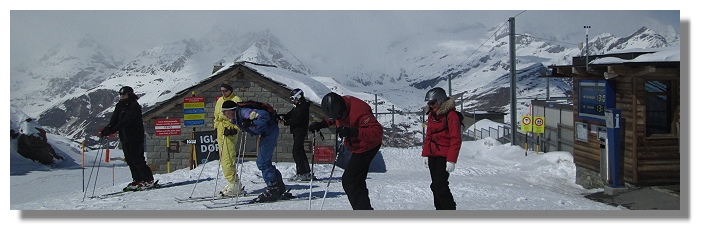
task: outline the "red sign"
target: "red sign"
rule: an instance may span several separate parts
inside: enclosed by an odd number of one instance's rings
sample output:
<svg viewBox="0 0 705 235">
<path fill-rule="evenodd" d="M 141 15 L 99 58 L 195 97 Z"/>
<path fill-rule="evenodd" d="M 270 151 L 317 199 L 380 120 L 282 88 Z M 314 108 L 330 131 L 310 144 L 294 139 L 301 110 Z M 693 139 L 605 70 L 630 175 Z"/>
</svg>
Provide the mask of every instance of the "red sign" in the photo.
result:
<svg viewBox="0 0 705 235">
<path fill-rule="evenodd" d="M 205 101 L 204 97 L 185 97 L 184 99 L 184 103 L 203 103 Z"/>
<path fill-rule="evenodd" d="M 314 154 L 313 154 L 315 163 L 316 162 L 333 162 L 335 159 L 335 151 L 333 146 L 315 146 L 314 149 Z"/>
<path fill-rule="evenodd" d="M 155 122 L 155 136 L 160 136 L 181 135 L 181 119 L 156 119 Z"/>
</svg>

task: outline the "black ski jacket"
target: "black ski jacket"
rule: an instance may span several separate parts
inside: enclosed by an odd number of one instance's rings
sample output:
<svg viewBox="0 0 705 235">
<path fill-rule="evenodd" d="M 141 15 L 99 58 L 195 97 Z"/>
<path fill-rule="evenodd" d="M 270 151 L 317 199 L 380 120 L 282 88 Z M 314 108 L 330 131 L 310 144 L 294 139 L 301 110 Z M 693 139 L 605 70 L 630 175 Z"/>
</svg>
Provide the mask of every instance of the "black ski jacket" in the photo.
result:
<svg viewBox="0 0 705 235">
<path fill-rule="evenodd" d="M 287 113 L 283 116 L 284 121 L 284 125 L 289 126 L 291 133 L 297 133 L 305 135 L 307 134 L 309 122 L 309 113 L 310 101 L 304 99 Z"/>
<path fill-rule="evenodd" d="M 131 98 L 120 100 L 117 104 L 109 122 L 105 129 L 111 134 L 119 131 L 119 138 L 122 143 L 136 143 L 134 142 L 142 143 L 144 140 L 144 127 L 142 121 L 142 113 L 140 104 L 137 102 L 136 98 L 131 97 Z"/>
</svg>

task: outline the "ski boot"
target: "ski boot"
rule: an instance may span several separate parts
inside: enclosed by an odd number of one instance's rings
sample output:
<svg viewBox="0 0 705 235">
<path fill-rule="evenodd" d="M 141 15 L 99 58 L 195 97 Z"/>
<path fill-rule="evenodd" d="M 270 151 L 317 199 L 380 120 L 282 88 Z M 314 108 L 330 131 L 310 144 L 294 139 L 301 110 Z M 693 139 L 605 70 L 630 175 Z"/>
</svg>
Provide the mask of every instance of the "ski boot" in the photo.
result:
<svg viewBox="0 0 705 235">
<path fill-rule="evenodd" d="M 135 191 L 140 191 L 147 190 L 158 187 L 158 185 L 157 181 L 153 180 L 149 181 L 144 181 L 140 182 L 140 183 Z"/>
<path fill-rule="evenodd" d="M 282 183 L 284 182 L 280 180 L 278 181 L 268 185 L 265 191 L 257 197 L 256 201 L 259 202 L 267 202 L 276 201 L 282 198 L 282 195 L 286 192 L 286 188 L 284 183 Z"/>
<path fill-rule="evenodd" d="M 132 182 L 125 187 L 124 186 L 123 191 L 136 191 L 138 187 L 141 182 L 137 181 L 134 181 Z"/>
<path fill-rule="evenodd" d="M 229 184 L 224 187 L 220 192 L 220 195 L 224 197 L 234 197 L 239 195 L 240 196 L 244 196 L 246 193 L 244 189 L 244 186 L 241 186 L 238 182 L 234 182 L 236 183 Z"/>
<path fill-rule="evenodd" d="M 309 172 L 310 173 L 301 174 L 297 174 L 288 179 L 290 180 L 288 181 L 299 182 L 304 182 L 309 181 L 313 179 L 314 181 L 317 180 L 314 175 Z"/>
</svg>

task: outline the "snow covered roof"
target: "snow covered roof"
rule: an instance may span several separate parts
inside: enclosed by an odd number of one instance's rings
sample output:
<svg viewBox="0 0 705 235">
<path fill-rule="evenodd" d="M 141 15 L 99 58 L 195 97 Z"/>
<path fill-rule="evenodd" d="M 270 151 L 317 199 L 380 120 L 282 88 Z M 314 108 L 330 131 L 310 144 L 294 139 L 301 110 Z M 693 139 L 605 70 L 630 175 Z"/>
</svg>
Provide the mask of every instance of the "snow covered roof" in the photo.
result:
<svg viewBox="0 0 705 235">
<path fill-rule="evenodd" d="M 617 53 L 589 56 L 590 61 L 588 65 L 590 70 L 589 73 L 595 74 L 602 73 L 606 73 L 616 66 L 629 67 L 633 67 L 640 66 L 648 70 L 652 70 L 656 68 L 679 68 L 680 64 L 680 47 L 666 47 L 664 48 L 640 49 L 636 49 L 621 51 Z M 559 65 L 547 66 L 553 70 L 551 74 L 542 77 L 571 77 L 578 76 L 585 73 L 585 57 L 573 57 L 573 65 Z"/>
<path fill-rule="evenodd" d="M 283 69 L 277 68 L 276 66 L 253 63 L 252 62 L 240 61 L 223 67 L 198 83 L 192 86 L 175 93 L 172 97 L 163 101 L 159 102 L 145 110 L 143 114 L 143 121 L 146 122 L 158 115 L 183 102 L 183 98 L 190 95 L 192 91 L 198 93 L 200 93 L 212 87 L 221 83 L 223 79 L 221 79 L 224 75 L 238 68 L 244 68 L 256 74 L 260 77 L 274 83 L 284 89 L 290 91 L 296 88 L 302 89 L 306 97 L 313 102 L 312 111 L 321 111 L 314 106 L 320 106 L 320 101 L 324 95 L 332 91 L 325 86 L 325 85 L 305 75 L 299 74 Z"/>
<path fill-rule="evenodd" d="M 633 63 L 643 63 L 666 62 L 680 62 L 680 47 L 666 47 L 664 48 L 653 48 L 646 51 L 643 49 L 623 51 L 623 52 L 619 54 L 630 53 L 634 53 L 639 55 L 632 59 L 627 59 L 611 56 L 609 56 L 613 54 L 602 55 L 605 57 L 600 56 L 589 63 L 593 65 L 600 64 L 610 64 Z"/>
</svg>

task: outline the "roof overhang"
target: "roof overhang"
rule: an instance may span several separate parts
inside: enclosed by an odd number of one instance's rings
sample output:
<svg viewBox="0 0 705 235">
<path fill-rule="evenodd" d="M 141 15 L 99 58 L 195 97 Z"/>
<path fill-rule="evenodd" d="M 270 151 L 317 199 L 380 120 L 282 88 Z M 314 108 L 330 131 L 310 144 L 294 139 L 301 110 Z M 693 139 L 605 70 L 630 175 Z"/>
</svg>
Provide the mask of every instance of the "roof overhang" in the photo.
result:
<svg viewBox="0 0 705 235">
<path fill-rule="evenodd" d="M 680 61 L 669 61 L 665 62 L 630 62 L 607 64 L 590 64 L 586 67 L 585 65 L 572 65 L 552 66 L 548 66 L 552 73 L 541 77 L 549 78 L 554 77 L 578 77 L 601 76 L 607 78 L 607 79 L 619 76 L 629 76 L 627 77 L 641 76 L 646 74 L 655 73 L 662 69 L 676 69 L 680 68 Z"/>
</svg>

